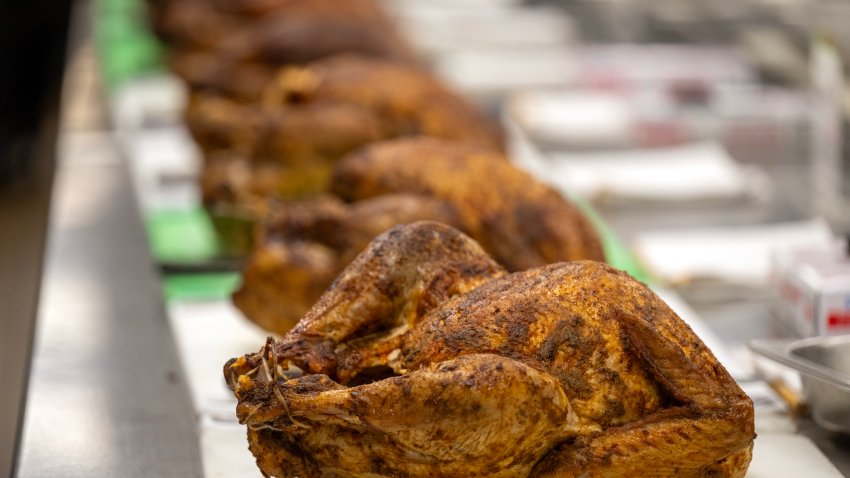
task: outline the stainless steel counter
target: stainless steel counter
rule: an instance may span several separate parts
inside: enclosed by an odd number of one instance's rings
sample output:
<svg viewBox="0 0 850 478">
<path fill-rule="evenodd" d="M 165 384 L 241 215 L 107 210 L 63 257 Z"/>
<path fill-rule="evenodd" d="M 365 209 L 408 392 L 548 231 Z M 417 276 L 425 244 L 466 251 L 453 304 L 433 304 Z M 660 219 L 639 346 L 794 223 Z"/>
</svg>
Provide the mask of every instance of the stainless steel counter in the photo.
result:
<svg viewBox="0 0 850 478">
<path fill-rule="evenodd" d="M 156 269 L 150 257 L 125 166 L 120 162 L 107 134 L 92 134 L 75 137 L 76 143 L 59 167 L 54 197 L 40 311 L 17 476 L 32 477 L 200 477 L 202 473 L 196 424 L 174 345 L 165 317 Z"/>
</svg>

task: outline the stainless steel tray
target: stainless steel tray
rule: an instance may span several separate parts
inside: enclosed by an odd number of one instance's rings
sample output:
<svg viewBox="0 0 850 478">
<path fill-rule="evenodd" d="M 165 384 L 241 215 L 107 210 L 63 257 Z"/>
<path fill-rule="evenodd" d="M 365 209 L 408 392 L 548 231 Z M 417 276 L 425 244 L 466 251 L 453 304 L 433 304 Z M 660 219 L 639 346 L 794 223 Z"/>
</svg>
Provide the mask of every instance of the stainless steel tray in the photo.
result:
<svg viewBox="0 0 850 478">
<path fill-rule="evenodd" d="M 804 395 L 814 420 L 821 426 L 829 430 L 850 433 L 850 335 L 834 337 L 820 337 L 798 340 L 755 340 L 750 343 L 750 347 L 754 352 L 797 370 L 801 375 Z"/>
</svg>

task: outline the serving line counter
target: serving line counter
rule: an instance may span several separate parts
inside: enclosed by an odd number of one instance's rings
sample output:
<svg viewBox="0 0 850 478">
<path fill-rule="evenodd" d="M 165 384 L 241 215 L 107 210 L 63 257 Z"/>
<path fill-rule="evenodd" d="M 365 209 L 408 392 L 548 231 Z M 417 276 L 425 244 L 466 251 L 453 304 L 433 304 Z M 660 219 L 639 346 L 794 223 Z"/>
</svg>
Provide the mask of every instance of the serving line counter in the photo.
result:
<svg viewBox="0 0 850 478">
<path fill-rule="evenodd" d="M 120 160 L 109 133 L 88 133 L 64 142 L 58 171 L 52 210 L 45 269 L 17 474 L 21 477 L 107 478 L 152 476 L 189 478 L 202 476 L 197 425 L 164 311 L 158 274 L 148 250 L 126 165 Z"/>
</svg>

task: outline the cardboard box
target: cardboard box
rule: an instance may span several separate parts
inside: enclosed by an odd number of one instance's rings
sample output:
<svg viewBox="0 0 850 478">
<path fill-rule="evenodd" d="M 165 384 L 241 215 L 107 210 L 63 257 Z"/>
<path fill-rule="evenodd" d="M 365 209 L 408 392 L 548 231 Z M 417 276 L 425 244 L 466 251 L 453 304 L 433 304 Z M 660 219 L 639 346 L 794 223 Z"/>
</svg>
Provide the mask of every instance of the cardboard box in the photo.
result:
<svg viewBox="0 0 850 478">
<path fill-rule="evenodd" d="M 836 247 L 832 250 L 808 250 L 796 249 L 777 252 L 773 257 L 771 275 L 771 286 L 773 294 L 773 305 L 778 317 L 790 326 L 802 337 L 839 335 L 850 334 L 850 258 L 844 248 Z"/>
</svg>

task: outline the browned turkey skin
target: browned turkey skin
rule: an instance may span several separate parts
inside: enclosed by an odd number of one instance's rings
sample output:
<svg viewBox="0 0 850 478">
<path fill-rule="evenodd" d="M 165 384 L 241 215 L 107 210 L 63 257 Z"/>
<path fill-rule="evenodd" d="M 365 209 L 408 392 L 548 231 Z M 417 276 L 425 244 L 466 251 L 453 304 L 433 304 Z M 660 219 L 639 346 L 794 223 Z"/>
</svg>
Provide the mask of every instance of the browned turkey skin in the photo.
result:
<svg viewBox="0 0 850 478">
<path fill-rule="evenodd" d="M 366 144 L 383 139 L 421 135 L 461 141 L 496 150 L 501 148 L 501 133 L 486 117 L 427 73 L 418 69 L 378 60 L 349 56 L 341 56 L 313 63 L 303 68 L 285 68 L 268 87 L 261 102 L 245 105 L 217 95 L 203 95 L 192 98 L 187 114 L 188 126 L 207 157 L 202 183 L 204 202 L 211 207 L 239 204 L 253 210 L 268 196 L 295 199 L 326 192 L 333 167 L 340 158 Z"/>
<path fill-rule="evenodd" d="M 511 477 L 631 476 L 742 477 L 748 468 L 754 436 L 752 403 L 699 339 L 655 294 L 627 275 L 598 262 L 559 263 L 508 275 L 472 239 L 447 226 L 428 221 L 394 228 L 376 239 L 340 276 L 298 325 L 280 341 L 269 340 L 260 352 L 229 361 L 223 370 L 238 399 L 237 416 L 249 428 L 249 444 L 265 476 L 425 477 L 484 476 Z M 305 372 L 300 378 L 286 378 L 291 364 Z"/>
<path fill-rule="evenodd" d="M 173 70 L 185 80 L 192 89 L 212 90 L 241 100 L 255 100 L 280 66 L 304 64 L 340 53 L 353 53 L 412 64 L 418 63 L 414 55 L 388 17 L 374 0 L 287 0 L 253 1 L 164 0 L 153 3 L 151 19 L 155 30 L 169 47 L 169 62 Z"/>
<path fill-rule="evenodd" d="M 331 189 L 352 203 L 346 204 L 328 197 L 308 202 L 277 204 L 258 226 L 254 249 L 244 270 L 242 287 L 234 294 L 234 303 L 249 318 L 267 330 L 282 334 L 291 329 L 343 269 L 377 235 L 395 225 L 422 220 L 434 220 L 457 227 L 477 241 L 501 264 L 513 272 L 554 262 L 585 259 L 604 260 L 601 244 L 593 228 L 579 211 L 558 193 L 512 165 L 499 154 L 471 146 L 426 138 L 415 138 L 378 143 L 343 159 L 335 169 Z"/>
<path fill-rule="evenodd" d="M 335 197 L 327 196 L 312 200 L 272 206 L 271 211 L 256 228 L 255 247 L 243 271 L 243 283 L 233 296 L 234 304 L 255 323 L 265 329 L 282 335 L 293 327 L 342 271 L 376 236 L 396 225 L 423 220 L 432 220 L 457 226 L 459 222 L 453 208 L 444 202 L 423 196 L 392 194 L 348 205 Z"/>
<path fill-rule="evenodd" d="M 465 232 L 478 242 L 499 262 L 513 272 L 553 262 L 583 259 L 604 260 L 601 244 L 593 227 L 580 211 L 555 190 L 513 165 L 500 153 L 431 138 L 416 138 L 378 143 L 367 147 L 345 158 L 334 171 L 330 190 L 347 201 L 358 201 L 387 194 L 409 193 L 436 198 L 451 204 L 458 213 Z"/>
</svg>

